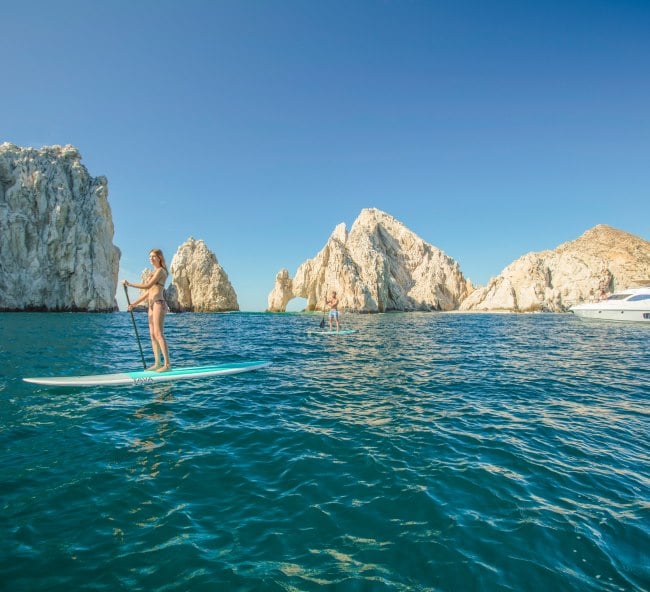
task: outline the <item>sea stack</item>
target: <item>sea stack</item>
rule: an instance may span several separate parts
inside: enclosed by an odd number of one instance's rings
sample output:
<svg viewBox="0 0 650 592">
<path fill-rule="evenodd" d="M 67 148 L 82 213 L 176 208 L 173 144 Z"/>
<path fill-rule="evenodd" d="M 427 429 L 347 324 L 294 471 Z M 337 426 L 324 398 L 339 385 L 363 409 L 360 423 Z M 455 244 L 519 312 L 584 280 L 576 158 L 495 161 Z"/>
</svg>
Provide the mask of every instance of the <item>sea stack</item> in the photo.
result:
<svg viewBox="0 0 650 592">
<path fill-rule="evenodd" d="M 218 312 L 239 311 L 239 306 L 235 291 L 230 282 L 227 274 L 218 261 L 214 253 L 210 251 L 203 240 L 196 240 L 191 236 L 176 252 L 170 264 L 171 284 L 165 292 L 165 297 L 171 310 L 175 312 Z"/>
<path fill-rule="evenodd" d="M 117 310 L 115 296 L 118 278 L 120 251 L 113 243 L 114 229 L 108 198 L 108 184 L 105 176 L 91 177 L 81 162 L 81 154 L 71 145 L 44 147 L 40 149 L 22 148 L 10 143 L 0 144 L 0 311 L 74 311 L 105 312 Z"/>
</svg>

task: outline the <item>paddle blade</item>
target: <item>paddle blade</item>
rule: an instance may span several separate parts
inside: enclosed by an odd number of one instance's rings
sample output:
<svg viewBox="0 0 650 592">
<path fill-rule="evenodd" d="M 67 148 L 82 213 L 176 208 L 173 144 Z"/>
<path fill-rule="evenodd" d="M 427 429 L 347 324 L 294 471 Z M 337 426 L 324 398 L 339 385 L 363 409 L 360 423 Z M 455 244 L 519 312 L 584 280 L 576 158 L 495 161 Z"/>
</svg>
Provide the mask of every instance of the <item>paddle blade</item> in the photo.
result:
<svg viewBox="0 0 650 592">
<path fill-rule="evenodd" d="M 320 328 L 324 328 L 325 326 L 325 319 L 323 318 L 320 323 L 320 325 L 319 323 Z"/>
</svg>

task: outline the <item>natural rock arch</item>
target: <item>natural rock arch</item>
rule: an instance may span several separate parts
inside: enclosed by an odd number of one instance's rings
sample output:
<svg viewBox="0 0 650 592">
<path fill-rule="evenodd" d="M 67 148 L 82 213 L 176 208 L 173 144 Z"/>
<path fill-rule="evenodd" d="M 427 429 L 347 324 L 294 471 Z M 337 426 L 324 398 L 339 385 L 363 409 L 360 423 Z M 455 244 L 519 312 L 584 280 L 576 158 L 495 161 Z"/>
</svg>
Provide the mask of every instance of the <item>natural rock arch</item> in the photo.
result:
<svg viewBox="0 0 650 592">
<path fill-rule="evenodd" d="M 341 307 L 361 312 L 454 310 L 471 290 L 471 285 L 463 276 L 457 263 L 441 251 L 425 242 L 393 217 L 377 209 L 363 209 L 348 233 L 343 222 L 335 228 L 323 249 L 313 258 L 300 265 L 293 279 L 285 268 L 277 274 L 274 288 L 268 298 L 268 311 L 284 311 L 289 301 L 297 296 L 306 298 L 309 310 L 322 310 L 326 295 L 333 290 L 337 291 Z"/>
</svg>

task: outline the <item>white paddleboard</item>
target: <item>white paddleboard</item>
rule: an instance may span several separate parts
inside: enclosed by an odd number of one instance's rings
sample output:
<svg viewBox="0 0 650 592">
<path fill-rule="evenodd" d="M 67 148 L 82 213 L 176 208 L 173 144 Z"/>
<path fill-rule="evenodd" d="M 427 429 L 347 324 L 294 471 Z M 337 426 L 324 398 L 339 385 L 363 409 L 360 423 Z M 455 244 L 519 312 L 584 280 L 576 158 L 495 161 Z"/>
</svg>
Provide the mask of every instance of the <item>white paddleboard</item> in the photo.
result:
<svg viewBox="0 0 650 592">
<path fill-rule="evenodd" d="M 256 370 L 272 365 L 270 361 L 251 361 L 247 362 L 231 363 L 217 365 L 180 368 L 173 368 L 169 371 L 161 372 L 143 370 L 130 372 L 98 375 L 47 377 L 23 378 L 26 382 L 44 385 L 57 386 L 84 386 L 107 385 L 135 385 L 150 384 L 158 382 L 204 378 L 214 376 L 234 374 Z"/>
<path fill-rule="evenodd" d="M 344 335 L 356 333 L 357 331 L 353 329 L 345 329 L 337 331 L 333 330 L 331 331 L 327 329 L 315 329 L 313 330 L 307 330 L 307 334 L 312 335 L 323 335 L 327 336 Z"/>
</svg>

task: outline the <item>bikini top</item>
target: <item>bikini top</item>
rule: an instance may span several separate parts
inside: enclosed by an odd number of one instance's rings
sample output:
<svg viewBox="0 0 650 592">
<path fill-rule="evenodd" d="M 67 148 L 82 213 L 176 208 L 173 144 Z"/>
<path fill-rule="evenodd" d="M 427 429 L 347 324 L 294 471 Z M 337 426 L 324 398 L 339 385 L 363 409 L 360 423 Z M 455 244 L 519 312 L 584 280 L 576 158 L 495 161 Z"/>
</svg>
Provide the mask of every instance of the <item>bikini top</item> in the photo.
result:
<svg viewBox="0 0 650 592">
<path fill-rule="evenodd" d="M 157 280 L 156 285 L 158 285 L 164 288 L 164 287 L 168 274 L 166 270 L 162 269 L 163 273 L 163 274 L 162 278 L 158 281 Z"/>
</svg>

